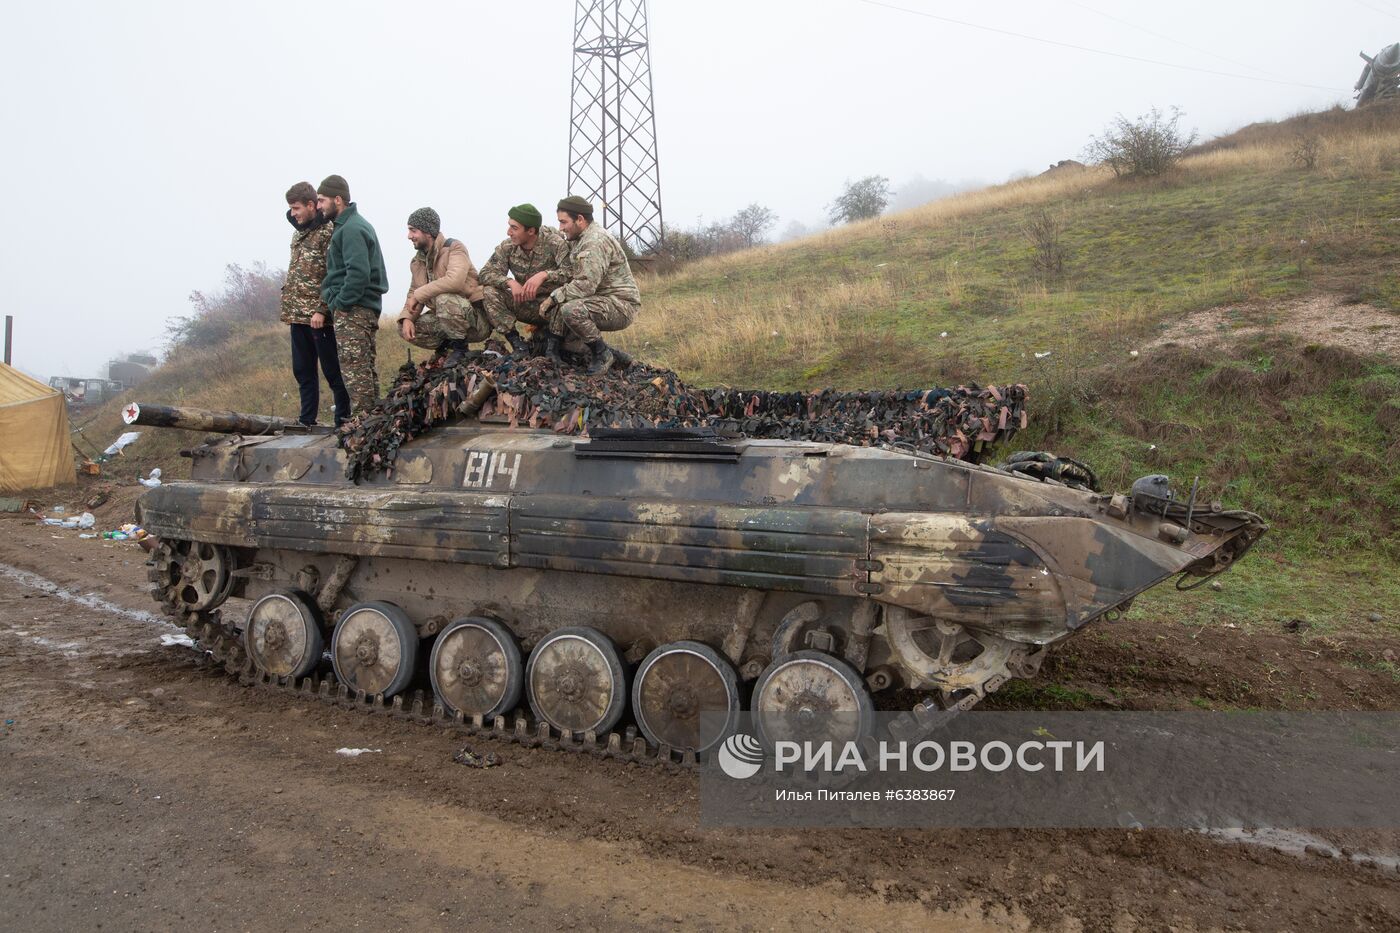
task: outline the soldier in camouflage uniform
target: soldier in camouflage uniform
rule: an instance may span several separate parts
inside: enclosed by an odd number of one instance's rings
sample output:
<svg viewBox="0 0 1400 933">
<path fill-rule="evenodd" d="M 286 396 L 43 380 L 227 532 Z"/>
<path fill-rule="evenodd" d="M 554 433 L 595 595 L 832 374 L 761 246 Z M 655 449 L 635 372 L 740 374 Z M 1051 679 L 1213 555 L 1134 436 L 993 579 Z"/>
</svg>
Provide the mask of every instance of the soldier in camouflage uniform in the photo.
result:
<svg viewBox="0 0 1400 933">
<path fill-rule="evenodd" d="M 320 292 L 326 269 L 326 254 L 333 232 L 332 223 L 317 210 L 317 193 L 309 182 L 299 182 L 286 192 L 289 208 L 285 217 L 296 228 L 292 238 L 290 262 L 281 297 L 280 320 L 290 326 L 293 373 L 299 388 L 301 424 L 315 424 L 319 413 L 319 373 L 323 373 L 333 394 L 335 424 L 339 425 L 350 415 L 350 402 L 340 371 L 335 330 Z"/>
<path fill-rule="evenodd" d="M 348 183 L 340 175 L 329 175 L 318 188 L 318 205 L 323 214 L 335 222 L 327 254 L 327 269 L 321 293 L 339 328 L 339 356 L 342 374 L 356 415 L 374 407 L 379 395 L 378 377 L 375 365 L 376 339 L 382 307 L 382 295 L 388 290 L 387 275 L 382 252 L 373 227 L 359 214 L 357 206 L 350 198 Z"/>
<path fill-rule="evenodd" d="M 557 214 L 561 230 L 570 242 L 569 281 L 553 291 L 540 307 L 549 319 L 550 336 L 546 352 L 553 359 L 558 360 L 561 341 L 572 334 L 590 349 L 592 359 L 587 371 L 592 375 L 604 373 L 612 366 L 615 356 L 603 340 L 600 331 L 618 331 L 630 326 L 640 308 L 640 294 L 621 243 L 601 228 L 592 224 L 593 210 L 592 204 L 578 196 L 569 196 L 557 203 Z"/>
<path fill-rule="evenodd" d="M 568 243 L 556 229 L 542 225 L 542 215 L 532 204 L 526 203 L 511 208 L 508 212 L 507 239 L 500 243 L 480 272 L 480 281 L 484 289 L 485 311 L 492 327 L 503 334 L 515 349 L 522 349 L 523 343 L 516 331 L 517 322 L 538 326 L 547 325 L 539 306 L 547 295 L 567 281 Z"/>
<path fill-rule="evenodd" d="M 413 211 L 408 220 L 408 238 L 417 250 L 410 262 L 410 287 L 397 323 L 401 336 L 413 345 L 432 350 L 464 352 L 471 342 L 483 341 L 492 333 L 483 308 L 481 286 L 467 250 L 460 241 L 442 236 L 440 217 L 434 209 L 426 207 Z"/>
</svg>

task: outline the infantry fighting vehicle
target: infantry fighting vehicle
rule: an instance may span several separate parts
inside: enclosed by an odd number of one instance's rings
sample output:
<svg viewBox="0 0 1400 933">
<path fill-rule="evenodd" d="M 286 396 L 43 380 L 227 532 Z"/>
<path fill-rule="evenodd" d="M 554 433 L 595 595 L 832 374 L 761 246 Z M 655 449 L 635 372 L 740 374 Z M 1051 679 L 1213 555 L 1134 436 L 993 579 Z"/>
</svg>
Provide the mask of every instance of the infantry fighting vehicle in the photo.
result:
<svg viewBox="0 0 1400 933">
<path fill-rule="evenodd" d="M 356 485 L 345 480 L 345 459 L 331 433 L 258 416 L 130 406 L 127 421 L 219 432 L 191 451 L 192 479 L 146 491 L 139 504 L 139 521 L 160 540 L 150 571 L 156 596 L 214 652 L 255 677 L 305 690 L 334 688 L 371 705 L 429 685 L 439 715 L 520 734 L 572 737 L 607 747 L 705 751 L 724 736 L 721 723 L 747 706 L 767 739 L 809 713 L 840 710 L 855 731 L 867 729 L 872 709 L 914 696 L 923 709 L 969 707 L 1011 678 L 1033 676 L 1050 646 L 1174 576 L 1199 582 L 1230 567 L 1266 529 L 1256 515 L 1174 497 L 1162 477 L 1144 477 L 1129 494 L 1097 494 L 969 463 L 900 450 L 659 430 L 595 433 L 590 439 L 467 419 L 416 438 L 401 449 L 392 470 Z M 246 616 L 226 622 L 213 610 L 233 595 L 252 601 Z"/>
</svg>

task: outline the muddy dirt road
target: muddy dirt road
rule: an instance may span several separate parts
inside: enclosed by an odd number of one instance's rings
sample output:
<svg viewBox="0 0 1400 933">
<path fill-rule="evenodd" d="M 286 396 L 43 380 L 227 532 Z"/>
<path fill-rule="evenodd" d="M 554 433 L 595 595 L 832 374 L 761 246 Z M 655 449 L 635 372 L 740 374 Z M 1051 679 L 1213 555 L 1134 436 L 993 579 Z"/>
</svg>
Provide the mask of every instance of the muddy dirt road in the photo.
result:
<svg viewBox="0 0 1400 933">
<path fill-rule="evenodd" d="M 0 928 L 35 930 L 210 928 L 394 929 L 691 927 L 701 929 L 881 928 L 1058 930 L 1400 929 L 1400 871 L 1341 858 L 1304 857 L 1185 833 L 1112 831 L 711 832 L 700 830 L 694 777 L 481 740 L 246 689 L 198 665 L 190 648 L 161 643 L 176 631 L 150 614 L 142 552 L 133 545 L 86 541 L 5 519 L 0 547 Z M 1299 684 L 1333 708 L 1400 708 L 1400 682 L 1351 660 L 1390 649 L 1378 642 L 1309 645 L 1294 637 L 1219 633 L 1187 645 L 1141 624 L 1123 625 L 1057 660 L 1053 676 L 1132 708 L 1181 708 L 1189 697 L 1242 680 L 1256 685 L 1258 705 L 1285 705 Z M 478 771 L 452 762 L 464 744 L 502 757 L 502 766 Z M 1112 694 L 1102 682 L 1135 658 L 1143 675 Z M 1369 854 L 1395 854 L 1400 839 L 1373 836 L 1352 843 Z M 355 758 L 337 754 L 340 748 L 371 749 Z"/>
</svg>

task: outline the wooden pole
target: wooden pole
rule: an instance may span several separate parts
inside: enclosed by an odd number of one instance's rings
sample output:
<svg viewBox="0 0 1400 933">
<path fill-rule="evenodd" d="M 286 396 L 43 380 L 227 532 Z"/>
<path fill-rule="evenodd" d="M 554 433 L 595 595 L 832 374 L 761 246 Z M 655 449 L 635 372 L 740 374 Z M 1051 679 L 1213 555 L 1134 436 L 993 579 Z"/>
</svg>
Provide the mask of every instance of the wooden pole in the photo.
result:
<svg viewBox="0 0 1400 933">
<path fill-rule="evenodd" d="M 4 355 L 3 361 L 7 366 L 12 363 L 13 315 L 6 315 L 5 320 Z"/>
</svg>

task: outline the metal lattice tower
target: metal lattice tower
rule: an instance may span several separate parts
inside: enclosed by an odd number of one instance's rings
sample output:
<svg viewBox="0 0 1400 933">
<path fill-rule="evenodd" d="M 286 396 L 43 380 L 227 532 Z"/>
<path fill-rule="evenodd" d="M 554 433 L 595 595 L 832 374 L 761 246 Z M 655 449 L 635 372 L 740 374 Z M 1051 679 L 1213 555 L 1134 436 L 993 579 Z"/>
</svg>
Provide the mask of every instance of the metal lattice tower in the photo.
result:
<svg viewBox="0 0 1400 933">
<path fill-rule="evenodd" d="M 661 245 L 662 225 L 659 168 L 650 68 L 646 0 L 576 0 L 568 180 L 567 192 L 588 197 L 601 211 L 599 222 L 636 252 L 645 252 Z"/>
</svg>

